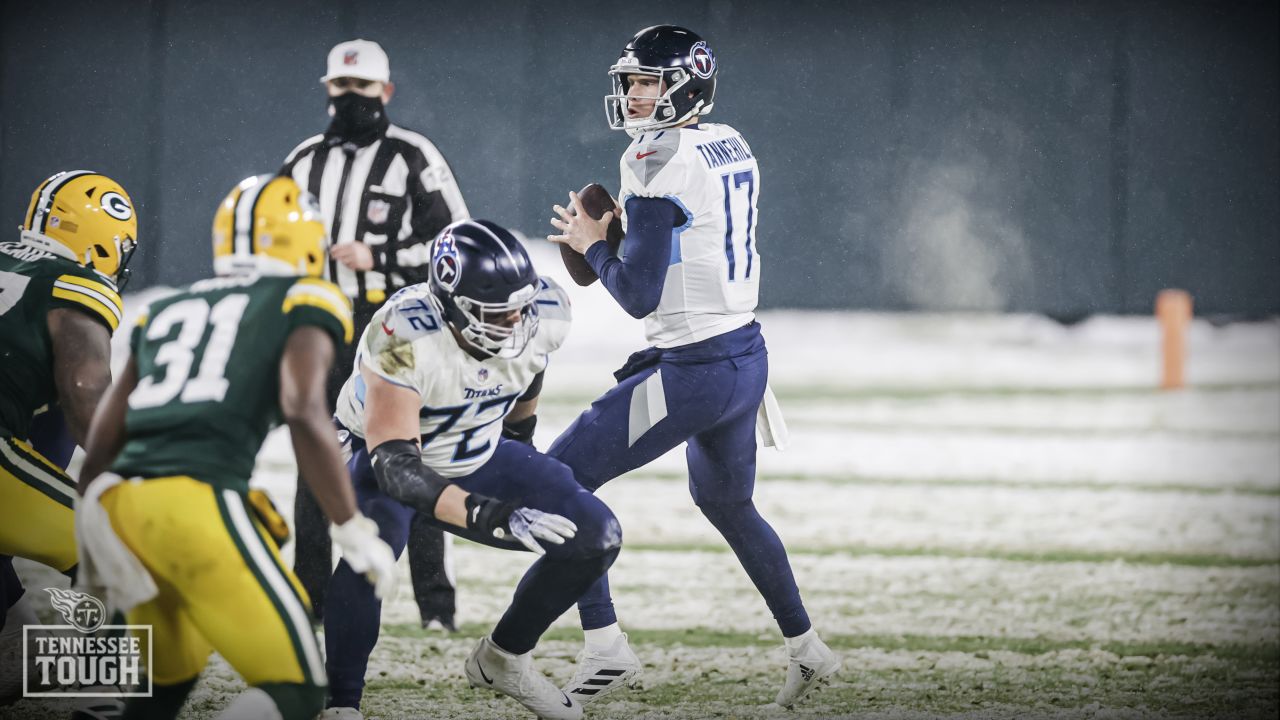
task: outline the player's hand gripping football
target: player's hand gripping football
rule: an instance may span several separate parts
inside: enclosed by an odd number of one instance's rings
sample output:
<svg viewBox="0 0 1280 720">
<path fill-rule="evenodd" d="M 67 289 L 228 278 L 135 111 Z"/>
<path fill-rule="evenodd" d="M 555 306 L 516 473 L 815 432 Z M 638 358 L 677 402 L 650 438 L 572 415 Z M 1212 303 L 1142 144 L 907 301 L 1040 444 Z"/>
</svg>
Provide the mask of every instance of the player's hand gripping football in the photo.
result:
<svg viewBox="0 0 1280 720">
<path fill-rule="evenodd" d="M 516 505 L 472 493 L 466 498 L 467 518 L 467 527 L 498 539 L 512 536 L 531 551 L 539 555 L 544 555 L 546 551 L 538 541 L 559 545 L 575 536 L 577 528 L 572 521 L 562 516 Z"/>
<path fill-rule="evenodd" d="M 380 599 L 388 598 L 395 586 L 396 559 L 393 550 L 378 536 L 378 525 L 372 520 L 358 513 L 344 523 L 331 525 L 330 535 L 334 543 L 339 547 L 342 557 L 355 572 L 363 575 L 374 587 L 376 596 Z"/>
<path fill-rule="evenodd" d="M 559 235 L 548 235 L 547 239 L 552 242 L 566 244 L 582 255 L 596 242 L 605 240 L 610 223 L 614 218 L 614 211 L 606 211 L 598 220 L 594 219 L 586 211 L 578 194 L 572 190 L 569 194 L 570 200 L 570 209 L 554 204 L 553 211 L 560 217 L 549 220 L 552 225 L 563 232 Z"/>
</svg>

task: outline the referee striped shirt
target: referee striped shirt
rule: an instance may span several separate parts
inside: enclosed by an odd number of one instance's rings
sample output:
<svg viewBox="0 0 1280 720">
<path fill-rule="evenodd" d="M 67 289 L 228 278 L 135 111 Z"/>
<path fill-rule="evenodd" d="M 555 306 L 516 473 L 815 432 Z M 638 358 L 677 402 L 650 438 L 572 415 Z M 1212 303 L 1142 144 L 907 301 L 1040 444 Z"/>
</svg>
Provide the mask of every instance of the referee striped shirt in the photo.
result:
<svg viewBox="0 0 1280 720">
<path fill-rule="evenodd" d="M 373 252 L 374 268 L 369 271 L 354 271 L 331 259 L 327 275 L 353 302 L 377 305 L 398 288 L 426 280 L 429 267 L 429 242 L 448 224 L 468 217 L 468 210 L 457 183 L 443 155 L 424 135 L 390 124 L 382 138 L 363 146 L 320 135 L 307 139 L 290 153 L 280 173 L 291 177 L 318 198 L 332 245 L 354 242 L 366 243 Z"/>
</svg>

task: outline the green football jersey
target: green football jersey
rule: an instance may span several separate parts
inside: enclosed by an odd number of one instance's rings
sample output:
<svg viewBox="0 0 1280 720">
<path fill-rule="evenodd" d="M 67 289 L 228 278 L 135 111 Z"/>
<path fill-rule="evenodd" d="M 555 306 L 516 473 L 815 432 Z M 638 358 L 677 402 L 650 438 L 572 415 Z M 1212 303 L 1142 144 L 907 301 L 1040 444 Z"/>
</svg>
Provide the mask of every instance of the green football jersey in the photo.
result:
<svg viewBox="0 0 1280 720">
<path fill-rule="evenodd" d="M 313 324 L 330 332 L 340 346 L 351 341 L 352 322 L 349 302 L 333 283 L 313 278 L 248 276 L 207 279 L 151 304 L 132 331 L 131 348 L 140 379 L 128 399 L 125 446 L 111 469 L 124 477 L 158 477 L 187 475 L 219 487 L 246 492 L 257 454 L 268 432 L 280 422 L 279 391 L 280 362 L 287 337 L 294 328 Z"/>
<path fill-rule="evenodd" d="M 59 308 L 71 308 L 85 313 L 114 331 L 123 318 L 122 302 L 112 283 L 88 268 L 20 242 L 0 242 L 0 436 L 26 439 L 33 414 L 42 407 L 56 401 L 57 393 L 53 370 L 53 353 L 47 318 L 49 311 Z"/>
</svg>

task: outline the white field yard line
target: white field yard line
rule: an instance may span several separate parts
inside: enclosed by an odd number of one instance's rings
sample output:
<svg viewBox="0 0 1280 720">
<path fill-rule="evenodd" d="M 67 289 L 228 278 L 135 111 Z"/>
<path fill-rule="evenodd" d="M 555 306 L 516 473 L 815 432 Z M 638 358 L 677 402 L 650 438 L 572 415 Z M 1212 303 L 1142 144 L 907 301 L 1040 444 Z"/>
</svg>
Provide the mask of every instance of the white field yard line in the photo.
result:
<svg viewBox="0 0 1280 720">
<path fill-rule="evenodd" d="M 772 480 L 757 483 L 755 504 L 788 546 L 796 550 L 916 551 L 946 554 L 1037 555 L 1069 553 L 1113 555 L 1115 559 L 1138 559 L 1140 555 L 1219 557 L 1234 561 L 1280 562 L 1280 497 L 1230 493 L 1159 492 L 1119 489 L 1020 488 L 974 485 L 866 485 L 810 480 Z M 723 546 L 723 540 L 694 505 L 683 479 L 627 478 L 606 485 L 598 493 L 620 518 L 625 542 L 638 546 Z M 282 509 L 292 508 L 292 475 L 273 473 L 260 476 Z"/>
<path fill-rule="evenodd" d="M 1147 396 L 1105 395 L 1051 395 L 963 396 L 944 395 L 924 398 L 875 398 L 828 401 L 810 399 L 803 402 L 783 402 L 789 424 L 806 426 L 827 423 L 856 423 L 906 431 L 918 428 L 995 429 L 1024 432 L 1030 429 L 1047 433 L 1053 430 L 1147 432 L 1168 431 L 1218 433 L 1280 433 L 1280 390 L 1227 391 L 1208 393 L 1190 390 L 1180 393 L 1154 394 Z"/>
<path fill-rule="evenodd" d="M 959 558 L 896 558 L 797 555 L 791 561 L 807 608 L 820 632 L 832 635 L 971 637 L 1051 640 L 1055 642 L 1241 644 L 1272 643 L 1280 639 L 1280 567 L 1211 568 L 1113 563 L 1041 563 Z M 625 550 L 609 575 L 615 603 L 623 627 L 674 630 L 692 627 L 759 634 L 762 644 L 781 641 L 766 607 L 732 554 Z M 456 546 L 459 621 L 491 624 L 499 618 L 532 556 L 461 543 Z M 416 625 L 419 619 L 403 561 L 402 584 L 394 597 L 384 604 L 383 623 Z M 578 617 L 571 609 L 553 627 L 577 629 Z"/>
<path fill-rule="evenodd" d="M 1134 554 L 1143 553 L 1209 555 L 1280 562 L 1280 498 L 1228 494 L 1212 495 L 1172 492 L 1013 489 L 993 487 L 897 486 L 862 486 L 830 483 L 777 481 L 757 485 L 756 504 L 788 546 L 822 548 L 905 548 L 1042 553 L 1065 551 Z M 716 530 L 702 518 L 681 480 L 630 479 L 606 485 L 599 493 L 620 518 L 626 543 L 676 545 L 722 543 Z"/>
<path fill-rule="evenodd" d="M 1210 487 L 1239 485 L 1280 490 L 1280 436 L 1208 438 L 1158 433 L 1115 437 L 1107 433 L 1085 436 L 940 429 L 927 431 L 873 430 L 825 425 L 798 425 L 792 428 L 790 447 L 784 452 L 761 448 L 756 459 L 760 474 L 795 475 L 842 474 L 886 477 L 991 479 L 1021 482 L 1075 480 L 1121 484 L 1183 484 Z M 686 471 L 683 445 L 650 463 L 642 471 L 669 473 Z M 549 417 L 549 425 L 563 418 Z"/>
</svg>

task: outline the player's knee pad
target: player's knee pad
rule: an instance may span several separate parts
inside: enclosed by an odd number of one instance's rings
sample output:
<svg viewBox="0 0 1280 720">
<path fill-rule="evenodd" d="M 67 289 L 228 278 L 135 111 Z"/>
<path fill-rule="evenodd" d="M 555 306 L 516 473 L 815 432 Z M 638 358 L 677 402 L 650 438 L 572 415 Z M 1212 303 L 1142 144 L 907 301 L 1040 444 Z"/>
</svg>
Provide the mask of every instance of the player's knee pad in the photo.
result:
<svg viewBox="0 0 1280 720">
<path fill-rule="evenodd" d="M 326 697 L 326 690 L 323 686 L 307 683 L 265 683 L 250 690 L 258 690 L 265 694 L 275 706 L 282 720 L 312 720 L 323 710 Z M 245 693 L 244 697 L 250 693 Z"/>
</svg>

